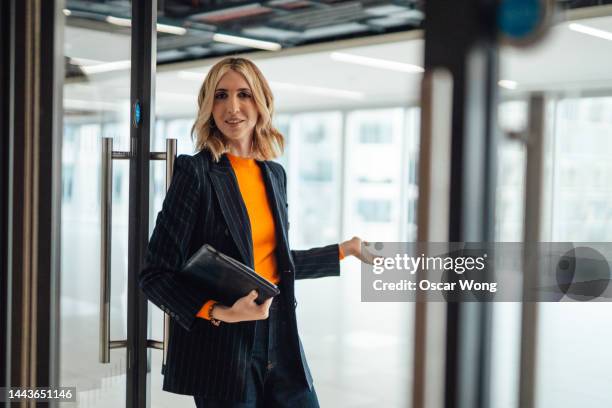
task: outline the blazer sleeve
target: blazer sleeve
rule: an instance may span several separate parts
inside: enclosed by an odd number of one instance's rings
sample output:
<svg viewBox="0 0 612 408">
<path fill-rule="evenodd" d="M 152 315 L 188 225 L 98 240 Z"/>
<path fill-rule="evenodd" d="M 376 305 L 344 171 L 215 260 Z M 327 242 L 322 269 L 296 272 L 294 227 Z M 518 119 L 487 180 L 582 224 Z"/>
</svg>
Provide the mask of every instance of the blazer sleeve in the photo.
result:
<svg viewBox="0 0 612 408">
<path fill-rule="evenodd" d="M 202 292 L 193 288 L 179 276 L 178 272 L 188 257 L 188 253 L 194 227 L 198 216 L 200 187 L 196 171 L 190 156 L 183 155 L 176 158 L 172 181 L 163 203 L 162 209 L 158 215 L 155 227 L 149 243 L 144 267 L 139 276 L 139 284 L 148 299 L 173 318 L 178 323 L 187 330 L 191 330 L 195 322 L 196 315 L 207 299 Z"/>
<path fill-rule="evenodd" d="M 340 271 L 339 244 L 334 244 L 321 247 L 305 250 L 290 250 L 295 266 L 295 279 L 311 279 L 332 276 L 340 276 Z M 287 186 L 286 173 L 282 166 L 278 165 L 282 174 L 283 186 L 286 201 L 287 203 Z"/>
</svg>

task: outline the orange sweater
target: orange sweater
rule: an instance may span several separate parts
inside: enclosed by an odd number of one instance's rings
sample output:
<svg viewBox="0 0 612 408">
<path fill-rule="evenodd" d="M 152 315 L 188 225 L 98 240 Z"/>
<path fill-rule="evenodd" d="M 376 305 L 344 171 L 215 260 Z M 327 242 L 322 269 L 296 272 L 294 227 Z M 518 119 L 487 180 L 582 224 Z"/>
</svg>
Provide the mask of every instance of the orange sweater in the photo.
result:
<svg viewBox="0 0 612 408">
<path fill-rule="evenodd" d="M 277 284 L 280 280 L 277 269 L 277 262 L 275 254 L 276 242 L 274 219 L 268 199 L 262 173 L 254 159 L 244 158 L 227 154 L 236 176 L 241 194 L 245 204 L 251 225 L 254 261 L 254 268 L 257 273 L 272 283 Z M 208 311 L 216 301 L 208 300 L 198 312 L 197 316 L 209 320 Z M 340 260 L 345 256 L 340 250 Z"/>
</svg>

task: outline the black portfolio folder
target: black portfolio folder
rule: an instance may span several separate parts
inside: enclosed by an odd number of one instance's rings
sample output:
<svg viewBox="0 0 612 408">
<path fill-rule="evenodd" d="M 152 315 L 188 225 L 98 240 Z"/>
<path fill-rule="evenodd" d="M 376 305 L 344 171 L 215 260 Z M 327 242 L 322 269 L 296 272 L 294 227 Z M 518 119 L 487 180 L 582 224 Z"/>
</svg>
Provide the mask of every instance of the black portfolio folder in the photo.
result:
<svg viewBox="0 0 612 408">
<path fill-rule="evenodd" d="M 252 290 L 256 290 L 258 294 L 256 302 L 260 304 L 267 299 L 280 293 L 278 287 L 256 273 L 253 269 L 234 259 L 218 251 L 206 243 L 189 259 L 180 273 L 186 274 L 190 280 L 206 289 L 211 298 L 230 307 L 237 300 L 246 295 Z"/>
</svg>

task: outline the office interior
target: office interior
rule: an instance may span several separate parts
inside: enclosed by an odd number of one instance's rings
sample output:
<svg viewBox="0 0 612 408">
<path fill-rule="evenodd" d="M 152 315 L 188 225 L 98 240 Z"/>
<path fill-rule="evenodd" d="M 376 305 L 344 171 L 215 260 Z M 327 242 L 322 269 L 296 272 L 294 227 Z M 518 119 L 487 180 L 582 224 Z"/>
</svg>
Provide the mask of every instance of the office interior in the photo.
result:
<svg viewBox="0 0 612 408">
<path fill-rule="evenodd" d="M 129 279 L 130 160 L 112 160 L 111 235 L 103 246 L 103 139 L 112 138 L 112 151 L 129 152 L 133 135 L 134 67 L 135 5 L 153 6 L 156 16 L 155 50 L 150 102 L 150 152 L 166 152 L 168 139 L 176 139 L 176 154 L 194 154 L 191 132 L 200 85 L 211 66 L 222 57 L 235 54 L 253 59 L 268 79 L 275 97 L 275 125 L 286 137 L 285 153 L 277 160 L 287 169 L 291 244 L 296 250 L 338 242 L 356 235 L 372 242 L 411 242 L 421 239 L 422 177 L 426 159 L 432 168 L 446 168 L 433 143 L 429 157 L 423 154 L 423 85 L 427 70 L 427 23 L 436 20 L 434 0 L 354 1 L 301 0 L 243 1 L 183 1 L 67 0 L 32 6 L 54 22 L 51 41 L 61 77 L 54 80 L 56 117 L 44 116 L 57 126 L 47 129 L 55 138 L 52 172 L 45 181 L 56 183 L 46 197 L 53 200 L 56 217 L 32 222 L 48 223 L 47 236 L 60 239 L 45 254 L 56 263 L 47 266 L 57 285 L 45 286 L 51 294 L 31 303 L 33 310 L 46 310 L 54 318 L 45 327 L 50 337 L 36 335 L 35 324 L 18 324 L 17 318 L 33 311 L 15 304 L 25 298 L 29 286 L 17 277 L 26 265 L 14 261 L 26 252 L 13 230 L 26 224 L 24 216 L 15 220 L 9 214 L 29 196 L 19 194 L 18 136 L 23 129 L 13 112 L 3 108 L 3 240 L 3 370 L 2 384 L 77 386 L 77 402 L 58 406 L 179 408 L 193 406 L 193 398 L 161 391 L 163 348 L 148 347 L 145 373 L 130 373 L 127 347 L 111 348 L 109 362 L 100 363 L 101 269 L 102 248 L 108 248 L 110 271 L 110 338 L 120 340 L 131 336 L 128 317 L 132 307 Z M 608 302 L 496 303 L 486 304 L 486 324 L 476 325 L 484 353 L 475 365 L 465 361 L 470 355 L 449 347 L 469 325 L 469 317 L 449 324 L 454 315 L 441 304 L 430 304 L 426 318 L 415 302 L 375 303 L 361 301 L 361 265 L 354 259 L 343 260 L 341 277 L 297 282 L 299 328 L 321 406 L 339 408 L 384 407 L 539 407 L 606 407 L 612 405 L 612 349 L 612 307 Z M 493 205 L 487 238 L 500 242 L 523 242 L 527 226 L 537 221 L 541 242 L 604 242 L 612 240 L 612 43 L 612 5 L 607 1 L 560 1 L 553 2 L 545 33 L 524 45 L 498 39 L 488 46 L 496 61 L 490 110 L 470 113 L 492 118 L 494 180 L 487 180 Z M 148 181 L 147 221 L 151 232 L 167 187 L 165 160 L 151 160 Z M 534 120 L 534 102 L 539 96 L 542 145 L 539 172 L 528 166 L 529 130 Z M 3 50 L 3 100 L 20 93 L 11 62 L 21 56 L 14 48 Z M 148 304 L 146 338 L 165 340 L 163 311 Z M 23 6 L 12 0 L 3 4 L 2 29 L 14 30 Z M 463 78 L 465 88 L 489 86 L 485 77 L 476 72 Z M 527 184 L 536 177 L 541 181 L 539 201 L 530 201 Z M 489 7 L 486 1 L 462 0 L 455 7 Z M 458 22 L 445 33 L 452 48 L 454 30 L 463 26 Z M 532 204 L 540 206 L 534 221 L 525 214 Z M 36 371 L 36 349 L 47 362 Z M 432 27 L 443 37 L 443 21 Z M 144 376 L 144 385 L 134 385 L 136 375 Z M 37 151 L 23 147 L 24 157 Z M 48 270 L 40 266 L 38 280 Z"/>
</svg>

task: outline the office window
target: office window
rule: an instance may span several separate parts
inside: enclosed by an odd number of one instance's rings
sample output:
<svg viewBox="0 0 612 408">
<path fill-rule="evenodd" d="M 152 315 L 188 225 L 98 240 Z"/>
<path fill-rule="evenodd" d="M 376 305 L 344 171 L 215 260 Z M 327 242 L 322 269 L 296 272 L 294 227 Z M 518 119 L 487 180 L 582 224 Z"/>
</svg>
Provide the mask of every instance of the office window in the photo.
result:
<svg viewBox="0 0 612 408">
<path fill-rule="evenodd" d="M 391 202 L 388 200 L 374 200 L 362 199 L 357 202 L 357 212 L 361 219 L 367 222 L 371 222 L 384 223 L 391 222 Z"/>
<path fill-rule="evenodd" d="M 363 236 L 370 240 L 392 241 L 400 239 L 401 233 L 402 193 L 405 181 L 402 170 L 404 144 L 405 140 L 402 136 L 404 129 L 404 110 L 400 108 L 378 109 L 353 111 L 347 114 L 346 123 L 345 167 L 345 189 L 344 228 L 348 233 Z"/>
<path fill-rule="evenodd" d="M 289 138 L 291 142 L 288 147 L 288 160 L 290 164 L 288 171 L 288 194 L 289 212 L 291 227 L 289 232 L 292 246 L 296 248 L 317 246 L 337 242 L 339 238 L 340 203 L 341 147 L 341 114 L 337 112 L 295 114 L 291 117 Z"/>
<path fill-rule="evenodd" d="M 361 128 L 359 134 L 359 142 L 363 144 L 385 144 L 392 143 L 392 133 L 391 124 L 385 122 L 375 121 L 371 122 L 367 121 L 361 124 Z"/>
</svg>

